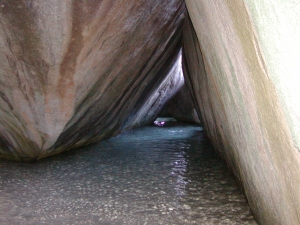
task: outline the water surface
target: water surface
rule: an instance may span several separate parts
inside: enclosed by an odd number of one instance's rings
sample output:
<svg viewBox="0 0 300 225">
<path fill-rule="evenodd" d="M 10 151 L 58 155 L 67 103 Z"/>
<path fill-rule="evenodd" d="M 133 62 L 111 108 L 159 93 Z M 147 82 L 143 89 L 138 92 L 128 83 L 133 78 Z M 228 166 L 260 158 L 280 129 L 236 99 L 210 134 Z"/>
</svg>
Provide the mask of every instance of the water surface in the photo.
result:
<svg viewBox="0 0 300 225">
<path fill-rule="evenodd" d="M 111 225 L 128 224 L 132 225 L 145 224 L 155 225 L 180 224 L 184 225 L 195 224 L 199 225 L 212 224 L 255 224 L 246 199 L 236 185 L 224 162 L 212 151 L 212 146 L 203 136 L 202 128 L 198 126 L 185 125 L 171 122 L 167 122 L 164 127 L 156 126 L 145 127 L 96 144 L 33 163 L 16 163 L 4 161 L 0 161 L 0 224 L 100 224 Z"/>
</svg>

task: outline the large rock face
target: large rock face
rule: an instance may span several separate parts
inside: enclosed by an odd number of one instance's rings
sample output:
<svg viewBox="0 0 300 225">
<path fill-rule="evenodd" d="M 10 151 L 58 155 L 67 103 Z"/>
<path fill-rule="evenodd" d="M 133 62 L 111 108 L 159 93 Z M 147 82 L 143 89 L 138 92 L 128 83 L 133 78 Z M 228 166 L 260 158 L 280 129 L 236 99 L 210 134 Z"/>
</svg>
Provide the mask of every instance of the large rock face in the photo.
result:
<svg viewBox="0 0 300 225">
<path fill-rule="evenodd" d="M 293 225 L 300 224 L 300 137 L 299 70 L 300 46 L 298 42 L 300 35 L 299 25 L 300 19 L 300 8 L 297 1 L 290 0 L 284 1 L 263 0 L 253 1 L 242 0 L 222 1 L 189 0 L 185 1 L 192 21 L 187 20 L 184 30 L 185 71 L 187 76 L 187 82 L 193 92 L 201 113 L 201 121 L 205 126 L 208 135 L 229 164 L 245 191 L 252 209 L 259 223 L 264 225 L 285 224 Z"/>
<path fill-rule="evenodd" d="M 81 1 L 39 0 L 35 1 L 25 0 L 10 1 L 0 0 L 0 156 L 11 159 L 28 160 L 37 159 L 112 136 L 143 122 L 134 120 L 131 124 L 127 124 L 149 97 L 150 93 L 154 94 L 171 69 L 169 65 L 176 61 L 180 49 L 181 27 L 185 6 L 182 0 L 169 0 L 158 3 L 154 0 L 124 0 L 120 1 L 102 0 Z"/>
</svg>

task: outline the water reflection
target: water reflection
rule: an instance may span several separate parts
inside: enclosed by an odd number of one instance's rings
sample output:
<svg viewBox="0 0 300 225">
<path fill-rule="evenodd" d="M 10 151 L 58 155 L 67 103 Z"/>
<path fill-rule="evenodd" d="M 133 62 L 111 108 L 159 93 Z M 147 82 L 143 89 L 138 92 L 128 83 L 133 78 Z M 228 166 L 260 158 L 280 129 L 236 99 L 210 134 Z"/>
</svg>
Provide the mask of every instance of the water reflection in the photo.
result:
<svg viewBox="0 0 300 225">
<path fill-rule="evenodd" d="M 211 144 L 198 138 L 203 135 L 201 127 L 174 124 L 167 121 L 163 126 L 145 127 L 97 144 L 30 164 L 15 163 L 0 161 L 0 224 L 145 224 L 255 224 L 245 199 L 237 188 L 224 163 L 212 152 Z"/>
</svg>

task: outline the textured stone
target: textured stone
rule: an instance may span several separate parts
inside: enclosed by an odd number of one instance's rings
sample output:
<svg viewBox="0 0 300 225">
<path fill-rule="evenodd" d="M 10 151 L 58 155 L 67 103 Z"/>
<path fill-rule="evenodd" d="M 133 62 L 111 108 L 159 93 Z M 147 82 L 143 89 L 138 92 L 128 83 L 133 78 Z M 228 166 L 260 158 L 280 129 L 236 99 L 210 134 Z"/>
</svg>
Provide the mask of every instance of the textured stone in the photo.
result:
<svg viewBox="0 0 300 225">
<path fill-rule="evenodd" d="M 124 131 L 126 127 L 134 127 L 134 123 L 129 125 L 125 122 L 139 109 L 169 73 L 170 66 L 176 59 L 180 48 L 181 28 L 185 6 L 183 0 L 168 0 L 159 3 L 155 0 L 139 1 L 125 0 L 119 1 L 103 0 L 79 1 L 39 0 L 35 1 L 25 0 L 10 1 L 0 0 L 0 157 L 18 160 L 32 160 L 41 158 L 106 138 Z"/>
<path fill-rule="evenodd" d="M 253 1 L 244 0 L 220 1 L 190 0 L 186 2 L 191 19 L 186 21 L 184 29 L 184 56 L 186 81 L 193 94 L 199 108 L 201 119 L 207 134 L 213 142 L 216 148 L 226 160 L 244 190 L 250 205 L 259 224 L 286 224 L 293 225 L 300 224 L 300 192 L 299 185 L 300 181 L 299 124 L 299 72 L 300 66 L 298 62 L 300 51 L 300 47 L 297 43 L 300 37 L 299 28 L 300 9 L 296 1 L 263 0 Z"/>
</svg>

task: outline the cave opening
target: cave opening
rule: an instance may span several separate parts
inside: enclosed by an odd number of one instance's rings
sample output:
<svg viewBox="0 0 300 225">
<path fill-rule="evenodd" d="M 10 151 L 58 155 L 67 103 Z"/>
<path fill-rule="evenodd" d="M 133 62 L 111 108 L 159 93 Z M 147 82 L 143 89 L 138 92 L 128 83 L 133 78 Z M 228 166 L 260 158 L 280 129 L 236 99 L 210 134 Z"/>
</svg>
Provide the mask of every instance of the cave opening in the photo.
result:
<svg viewBox="0 0 300 225">
<path fill-rule="evenodd" d="M 216 1 L 200 0 L 142 0 L 42 1 L 22 0 L 16 1 L 0 0 L 0 224 L 74 224 L 78 223 L 103 224 L 139 224 L 138 219 L 145 219 L 142 224 L 167 224 L 167 219 L 179 224 L 202 224 L 201 219 L 208 219 L 212 225 L 214 212 L 219 212 L 222 223 L 235 223 L 226 209 L 243 201 L 233 195 L 214 196 L 210 191 L 204 192 L 208 196 L 201 196 L 200 190 L 226 187 L 227 183 L 220 178 L 221 182 L 212 187 L 203 185 L 213 178 L 214 164 L 201 151 L 206 152 L 207 136 L 233 173 L 246 195 L 256 220 L 261 224 L 300 224 L 300 154 L 299 57 L 300 53 L 299 40 L 300 8 L 295 0 L 278 1 L 266 0 L 253 1 L 245 0 Z M 227 214 L 213 207 L 207 214 L 201 214 L 203 199 L 207 201 L 216 198 Z M 168 116 L 174 117 L 178 121 L 155 120 L 159 111 L 164 105 Z M 205 136 L 199 125 L 177 121 L 195 122 L 198 114 L 205 131 Z M 181 46 L 185 81 L 177 74 L 182 73 L 179 56 Z M 189 99 L 196 104 L 186 111 Z M 34 162 L 29 164 L 7 162 L 1 159 L 22 162 Z M 177 92 L 175 87 L 182 86 L 172 100 L 168 98 Z M 231 211 L 241 212 L 237 208 L 232 207 Z M 252 222 L 246 219 L 243 224 Z"/>
<path fill-rule="evenodd" d="M 4 224 L 21 223 L 35 224 L 46 222 L 52 224 L 74 224 L 78 223 L 93 224 L 225 224 L 255 224 L 246 199 L 235 183 L 225 163 L 218 156 L 203 131 L 194 104 L 195 100 L 184 83 L 182 71 L 180 46 L 176 46 L 179 31 L 170 39 L 164 37 L 152 46 L 157 52 L 148 49 L 143 52 L 148 56 L 151 67 L 146 64 L 139 67 L 142 76 L 127 82 L 126 76 L 118 81 L 117 77 L 121 72 L 112 74 L 112 66 L 103 73 L 107 83 L 101 87 L 100 78 L 96 81 L 86 79 L 74 89 L 74 81 L 70 77 L 61 79 L 64 85 L 69 87 L 56 93 L 51 93 L 54 100 L 46 107 L 51 113 L 44 113 L 51 118 L 38 117 L 38 109 L 43 109 L 37 104 L 32 110 L 35 117 L 34 126 L 29 127 L 28 152 L 33 153 L 34 159 L 46 157 L 49 152 L 57 148 L 57 153 L 82 145 L 96 143 L 31 163 L 16 163 L 1 161 L 0 181 L 1 199 L 0 222 Z M 80 21 L 75 20 L 72 30 L 72 39 L 67 50 L 71 51 L 63 61 L 67 68 L 75 69 L 72 53 L 80 53 L 76 45 L 83 40 L 76 39 L 77 27 L 81 29 Z M 171 77 L 166 76 L 164 80 L 154 73 L 164 72 L 164 67 L 156 67 L 154 62 L 168 62 L 168 60 L 174 62 L 169 71 Z M 103 46 L 109 49 L 104 40 L 99 46 L 87 47 L 81 51 L 88 57 L 94 54 L 94 58 L 100 57 L 106 63 L 105 58 L 93 50 Z M 51 117 L 56 108 L 64 108 L 62 115 L 68 117 L 61 126 L 57 121 L 63 121 Z M 165 107 L 167 117 L 159 117 L 154 120 L 154 124 L 131 130 L 152 121 L 158 109 Z M 73 106 L 66 97 L 73 96 L 72 90 L 77 88 L 82 95 L 78 97 L 80 104 Z M 140 41 L 132 37 L 129 48 L 122 41 L 114 43 L 126 53 L 131 51 L 134 41 Z M 36 69 L 40 72 L 48 69 L 46 63 L 33 63 L 34 67 L 26 61 L 29 70 Z M 53 149 L 44 148 L 40 156 L 30 148 L 32 143 L 39 150 L 47 144 Z M 129 59 L 121 63 L 118 57 L 109 59 L 116 64 L 127 64 L 123 68 L 134 70 L 127 67 Z M 88 94 L 78 87 L 87 83 L 92 87 Z M 59 92 L 62 106 L 55 108 L 55 97 Z M 175 50 L 161 51 L 158 47 L 171 45 Z M 47 130 L 43 125 L 50 125 L 54 120 L 59 126 L 52 126 Z M 120 87 L 122 95 L 116 97 L 115 88 Z M 92 62 L 92 68 L 101 72 L 97 63 Z M 51 136 L 50 131 L 56 130 L 62 133 Z M 20 152 L 21 157 L 27 156 L 22 148 Z M 98 100 L 103 97 L 104 101 L 91 101 L 92 97 Z M 123 82 L 127 87 L 115 85 Z M 102 94 L 101 88 L 109 93 Z M 26 125 L 31 122 L 25 117 Z M 96 39 L 100 40 L 103 34 L 99 35 Z M 88 69 L 84 74 L 92 74 Z M 97 137 L 104 130 L 104 135 Z M 147 78 L 148 73 L 154 77 Z M 101 138 L 107 139 L 97 143 Z M 91 66 L 83 65 L 84 69 Z M 37 74 L 31 71 L 27 74 Z M 130 100 L 132 93 L 134 101 Z M 102 112 L 97 114 L 97 110 Z"/>
<path fill-rule="evenodd" d="M 252 214 L 245 197 L 236 184 L 225 162 L 218 156 L 209 140 L 205 135 L 189 91 L 182 77 L 181 53 L 170 70 L 172 79 L 165 79 L 172 85 L 177 82 L 177 87 L 168 92 L 164 83 L 156 90 L 151 105 L 159 103 L 162 111 L 152 124 L 126 132 L 116 137 L 101 141 L 94 144 L 40 160 L 32 164 L 1 161 L 0 181 L 1 199 L 1 205 L 0 222 L 6 223 L 12 221 L 39 223 L 43 221 L 53 224 L 65 223 L 70 224 L 82 223 L 89 224 L 200 224 L 255 224 Z M 165 90 L 168 96 L 167 100 L 157 101 L 157 96 L 162 96 Z"/>
</svg>

